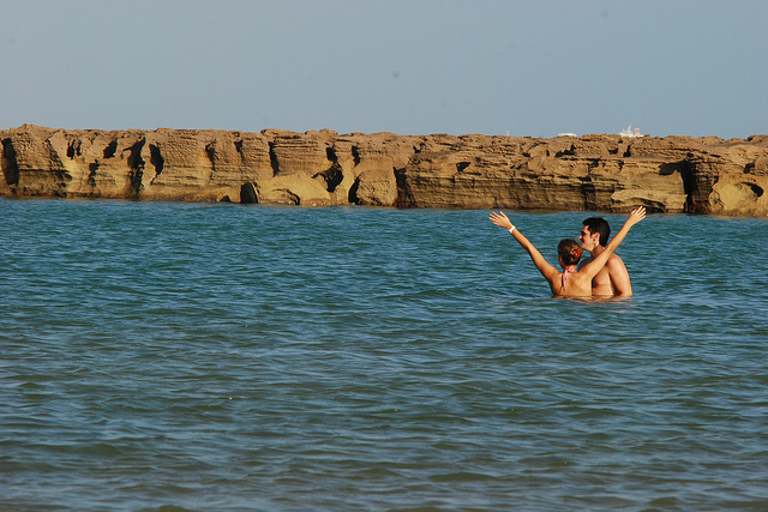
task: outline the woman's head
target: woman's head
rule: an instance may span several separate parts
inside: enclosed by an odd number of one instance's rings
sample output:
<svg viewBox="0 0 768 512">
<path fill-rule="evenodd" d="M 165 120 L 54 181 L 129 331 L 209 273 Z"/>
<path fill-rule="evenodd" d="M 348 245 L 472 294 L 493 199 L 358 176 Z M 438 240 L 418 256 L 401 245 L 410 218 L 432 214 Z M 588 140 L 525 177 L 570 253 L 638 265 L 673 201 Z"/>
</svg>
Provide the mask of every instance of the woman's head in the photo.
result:
<svg viewBox="0 0 768 512">
<path fill-rule="evenodd" d="M 558 245 L 558 257 L 564 266 L 574 265 L 578 263 L 582 255 L 582 249 L 578 242 L 572 239 L 563 239 Z"/>
</svg>

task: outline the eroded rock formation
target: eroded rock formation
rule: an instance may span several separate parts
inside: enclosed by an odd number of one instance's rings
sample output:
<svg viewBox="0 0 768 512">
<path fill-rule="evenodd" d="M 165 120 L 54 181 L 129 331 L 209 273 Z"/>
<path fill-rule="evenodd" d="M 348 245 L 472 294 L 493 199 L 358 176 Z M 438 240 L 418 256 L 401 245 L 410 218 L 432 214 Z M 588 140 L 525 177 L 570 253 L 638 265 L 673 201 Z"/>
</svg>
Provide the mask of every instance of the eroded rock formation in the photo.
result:
<svg viewBox="0 0 768 512">
<path fill-rule="evenodd" d="M 547 139 L 473 135 L 455 136 L 447 135 L 403 136 L 389 133 L 341 135 L 328 130 L 299 133 L 271 130 L 254 133 L 205 130 L 103 131 L 62 130 L 26 125 L 0 132 L 0 197 L 110 198 L 152 200 L 225 201 L 248 203 L 275 203 L 318 206 L 356 204 L 382 206 L 585 210 L 624 212 L 639 204 L 657 212 L 685 212 L 765 216 L 768 212 L 768 135 L 726 141 L 716 137 L 625 138 L 618 135 L 593 135 Z"/>
</svg>

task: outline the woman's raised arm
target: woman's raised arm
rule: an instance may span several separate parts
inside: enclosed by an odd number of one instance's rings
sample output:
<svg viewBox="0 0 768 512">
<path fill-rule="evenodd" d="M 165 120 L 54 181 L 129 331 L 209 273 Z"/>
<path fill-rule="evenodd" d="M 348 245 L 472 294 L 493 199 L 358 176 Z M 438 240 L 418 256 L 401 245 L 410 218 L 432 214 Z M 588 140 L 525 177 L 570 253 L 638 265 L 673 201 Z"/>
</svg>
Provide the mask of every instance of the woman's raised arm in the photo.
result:
<svg viewBox="0 0 768 512">
<path fill-rule="evenodd" d="M 505 228 L 512 234 L 515 239 L 529 254 L 535 265 L 542 275 L 549 281 L 553 275 L 559 273 L 555 267 L 548 263 L 537 249 L 511 222 L 503 212 L 492 212 L 489 218 L 493 224 Z"/>
</svg>

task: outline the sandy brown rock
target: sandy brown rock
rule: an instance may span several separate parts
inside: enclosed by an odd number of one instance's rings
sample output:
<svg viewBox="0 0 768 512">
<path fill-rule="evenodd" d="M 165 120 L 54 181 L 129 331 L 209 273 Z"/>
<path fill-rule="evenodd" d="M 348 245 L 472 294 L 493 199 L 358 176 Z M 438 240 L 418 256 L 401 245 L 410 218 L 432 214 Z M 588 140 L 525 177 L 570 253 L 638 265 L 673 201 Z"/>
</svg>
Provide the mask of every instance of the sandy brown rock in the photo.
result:
<svg viewBox="0 0 768 512">
<path fill-rule="evenodd" d="M 251 133 L 210 130 L 101 131 L 97 130 L 62 130 L 27 125 L 0 131 L 0 197 L 120 198 L 154 200 L 222 201 L 324 206 L 354 204 L 409 207 L 492 208 L 625 212 L 640 204 L 656 212 L 685 212 L 763 216 L 768 214 L 768 136 L 762 135 L 726 141 L 716 137 L 624 138 L 618 135 L 594 135 L 545 139 L 474 135 L 453 136 L 444 134 L 405 136 L 389 133 L 341 135 L 329 130 L 300 133 L 273 130 Z"/>
</svg>

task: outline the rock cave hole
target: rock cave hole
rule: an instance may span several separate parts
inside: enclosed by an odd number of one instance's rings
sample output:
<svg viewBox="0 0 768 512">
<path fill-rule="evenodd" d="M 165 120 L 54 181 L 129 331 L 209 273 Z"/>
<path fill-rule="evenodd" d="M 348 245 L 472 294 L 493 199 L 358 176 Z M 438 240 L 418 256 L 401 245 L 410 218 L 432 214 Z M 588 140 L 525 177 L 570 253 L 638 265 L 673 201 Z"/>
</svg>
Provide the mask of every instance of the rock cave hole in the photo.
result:
<svg viewBox="0 0 768 512">
<path fill-rule="evenodd" d="M 752 191 L 755 195 L 758 198 L 762 196 L 764 192 L 763 188 L 755 184 L 746 184 Z"/>
<path fill-rule="evenodd" d="M 269 152 L 270 164 L 274 175 L 276 176 L 279 172 L 279 164 L 277 156 L 275 150 L 275 146 L 274 142 L 269 142 Z"/>
<path fill-rule="evenodd" d="M 104 159 L 114 157 L 117 147 L 117 141 L 113 141 L 104 149 L 103 154 Z"/>
<path fill-rule="evenodd" d="M 149 147 L 150 151 L 150 163 L 155 167 L 156 171 L 156 175 L 159 175 L 163 171 L 164 160 L 160 152 L 159 147 L 151 143 Z"/>
<path fill-rule="evenodd" d="M 361 160 L 359 149 L 357 146 L 352 146 L 351 151 L 353 157 L 354 165 L 356 166 L 360 164 Z"/>
</svg>

